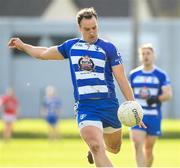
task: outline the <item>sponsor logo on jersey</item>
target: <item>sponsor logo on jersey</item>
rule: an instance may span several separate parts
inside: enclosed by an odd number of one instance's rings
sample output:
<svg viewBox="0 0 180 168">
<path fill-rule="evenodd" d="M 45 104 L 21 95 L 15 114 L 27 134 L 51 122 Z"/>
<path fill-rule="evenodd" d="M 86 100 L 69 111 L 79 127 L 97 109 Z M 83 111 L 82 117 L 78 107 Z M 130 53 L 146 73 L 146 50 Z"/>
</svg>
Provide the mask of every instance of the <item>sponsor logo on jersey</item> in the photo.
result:
<svg viewBox="0 0 180 168">
<path fill-rule="evenodd" d="M 150 97 L 150 90 L 146 87 L 144 87 L 139 90 L 139 94 L 142 99 L 146 99 Z"/>
<path fill-rule="evenodd" d="M 94 63 L 90 57 L 86 55 L 87 56 L 83 56 L 79 59 L 78 64 L 81 71 L 94 71 L 95 66 Z"/>
<path fill-rule="evenodd" d="M 81 114 L 80 116 L 80 120 L 84 119 L 87 115 L 88 114 Z"/>
</svg>

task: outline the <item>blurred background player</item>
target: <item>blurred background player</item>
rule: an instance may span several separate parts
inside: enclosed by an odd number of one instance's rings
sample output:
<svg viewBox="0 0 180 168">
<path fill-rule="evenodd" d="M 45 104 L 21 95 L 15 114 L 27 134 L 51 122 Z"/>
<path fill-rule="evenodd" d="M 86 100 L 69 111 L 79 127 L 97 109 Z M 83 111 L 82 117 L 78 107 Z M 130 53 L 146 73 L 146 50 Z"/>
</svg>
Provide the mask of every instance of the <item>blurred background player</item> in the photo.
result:
<svg viewBox="0 0 180 168">
<path fill-rule="evenodd" d="M 43 116 L 45 116 L 47 123 L 48 121 L 49 129 L 49 139 L 53 140 L 58 138 L 60 135 L 60 133 L 58 129 L 58 124 L 61 108 L 61 102 L 57 94 L 56 90 L 54 86 L 47 86 L 45 90 L 45 96 L 43 100 L 43 107 L 42 112 Z"/>
<path fill-rule="evenodd" d="M 138 67 L 130 72 L 130 82 L 133 89 L 136 100 L 140 103 L 144 111 L 144 116 L 143 121 L 147 127 L 146 129 L 136 126 L 131 129 L 131 138 L 133 142 L 135 150 L 136 160 L 138 167 L 151 167 L 153 162 L 153 148 L 157 138 L 161 135 L 161 121 L 162 117 L 161 110 L 161 103 L 168 100 L 172 97 L 172 93 L 169 79 L 166 73 L 154 65 L 155 57 L 155 52 L 153 46 L 150 44 L 143 44 L 139 49 L 139 54 L 142 65 Z"/>
<path fill-rule="evenodd" d="M 9 140 L 11 138 L 13 129 L 13 124 L 15 121 L 17 117 L 18 114 L 19 116 L 19 105 L 18 100 L 13 89 L 12 88 L 8 88 L 6 91 L 6 93 L 0 97 L 0 106 L 4 107 L 3 108 L 2 113 L 3 111 L 3 113 L 2 117 L 4 124 L 3 136 L 4 140 Z"/>
</svg>

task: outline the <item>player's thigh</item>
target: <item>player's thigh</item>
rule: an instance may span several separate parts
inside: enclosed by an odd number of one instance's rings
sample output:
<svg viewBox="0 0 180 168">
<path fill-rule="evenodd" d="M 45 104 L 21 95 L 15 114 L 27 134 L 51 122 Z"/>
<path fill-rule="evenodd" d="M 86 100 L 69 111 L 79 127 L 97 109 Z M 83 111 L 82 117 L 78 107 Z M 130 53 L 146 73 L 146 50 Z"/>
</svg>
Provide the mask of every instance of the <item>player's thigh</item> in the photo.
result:
<svg viewBox="0 0 180 168">
<path fill-rule="evenodd" d="M 147 135 L 145 139 L 145 148 L 147 149 L 151 149 L 149 150 L 153 149 L 153 148 L 158 137 L 159 136 L 153 136 Z"/>
<path fill-rule="evenodd" d="M 145 139 L 146 135 L 146 132 L 142 130 L 136 129 L 131 129 L 130 133 L 130 137 L 133 142 L 136 143 L 143 143 Z"/>
<path fill-rule="evenodd" d="M 120 146 L 122 142 L 122 131 L 120 128 L 118 131 L 111 133 L 104 133 L 104 141 L 106 145 L 111 147 L 112 146 Z"/>
<path fill-rule="evenodd" d="M 83 140 L 89 145 L 98 144 L 102 145 L 103 143 L 103 133 L 101 129 L 97 127 L 93 126 L 86 126 L 80 129 L 80 134 Z"/>
</svg>

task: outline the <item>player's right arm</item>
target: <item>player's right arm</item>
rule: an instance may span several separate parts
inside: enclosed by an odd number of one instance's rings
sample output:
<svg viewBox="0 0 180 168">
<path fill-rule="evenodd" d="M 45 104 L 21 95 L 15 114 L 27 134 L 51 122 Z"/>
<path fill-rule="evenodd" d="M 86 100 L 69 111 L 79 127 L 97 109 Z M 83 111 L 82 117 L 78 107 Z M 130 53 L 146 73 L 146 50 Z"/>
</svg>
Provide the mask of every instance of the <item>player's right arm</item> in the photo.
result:
<svg viewBox="0 0 180 168">
<path fill-rule="evenodd" d="M 47 60 L 63 60 L 64 58 L 60 52 L 58 50 L 57 46 L 47 47 L 34 46 L 29 44 L 24 43 L 21 39 L 17 38 L 11 38 L 8 44 L 9 48 L 15 48 L 26 53 L 31 56 L 38 59 Z"/>
</svg>

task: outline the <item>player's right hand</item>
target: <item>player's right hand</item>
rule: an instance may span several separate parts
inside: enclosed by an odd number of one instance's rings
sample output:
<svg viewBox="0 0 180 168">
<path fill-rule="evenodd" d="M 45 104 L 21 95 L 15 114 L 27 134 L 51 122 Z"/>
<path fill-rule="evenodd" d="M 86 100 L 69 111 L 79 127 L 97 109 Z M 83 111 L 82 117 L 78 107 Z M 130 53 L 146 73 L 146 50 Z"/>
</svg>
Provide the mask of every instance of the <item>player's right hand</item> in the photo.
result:
<svg viewBox="0 0 180 168">
<path fill-rule="evenodd" d="M 144 121 L 140 121 L 138 125 L 139 125 L 140 128 L 145 128 L 146 130 L 147 126 L 142 122 Z"/>
<path fill-rule="evenodd" d="M 24 44 L 21 39 L 17 38 L 11 38 L 9 42 L 8 43 L 9 48 L 15 48 L 19 50 L 23 50 L 23 46 Z"/>
</svg>

